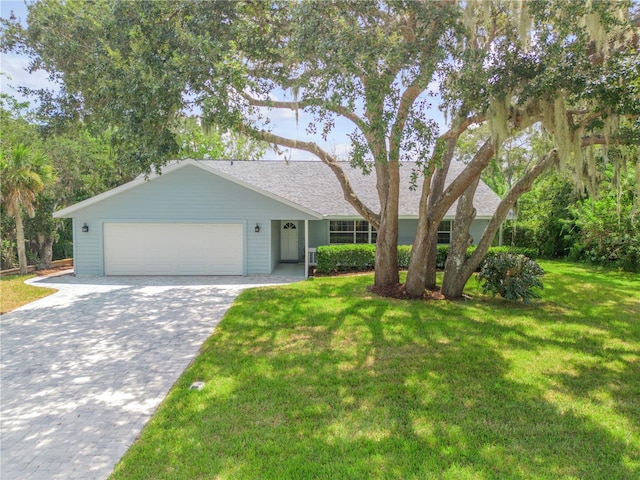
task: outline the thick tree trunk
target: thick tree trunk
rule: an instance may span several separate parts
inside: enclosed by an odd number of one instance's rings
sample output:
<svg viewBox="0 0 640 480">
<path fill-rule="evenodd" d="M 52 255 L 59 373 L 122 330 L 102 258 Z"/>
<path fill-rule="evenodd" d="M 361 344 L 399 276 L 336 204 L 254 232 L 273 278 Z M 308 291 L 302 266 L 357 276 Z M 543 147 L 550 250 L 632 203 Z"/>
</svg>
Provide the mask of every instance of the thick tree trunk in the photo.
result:
<svg viewBox="0 0 640 480">
<path fill-rule="evenodd" d="M 421 297 L 425 290 L 427 268 L 428 254 L 430 249 L 430 245 L 429 241 L 431 237 L 429 234 L 428 220 L 425 218 L 419 220 L 419 224 L 422 220 L 426 225 L 418 228 L 418 231 L 426 231 L 426 233 L 417 234 L 413 242 L 410 260 L 407 274 L 407 278 L 405 286 L 407 294 L 412 298 L 417 298 Z"/>
<path fill-rule="evenodd" d="M 27 260 L 25 244 L 24 232 L 24 228 L 22 218 L 18 208 L 15 216 L 16 236 L 16 241 L 18 254 L 19 266 L 19 270 L 21 275 L 27 275 Z"/>
<path fill-rule="evenodd" d="M 39 268 L 43 269 L 47 269 L 51 267 L 53 253 L 52 250 L 54 239 L 52 236 L 38 235 L 39 253 L 40 259 L 39 264 Z"/>
<path fill-rule="evenodd" d="M 417 298 L 421 297 L 425 289 L 426 273 L 426 262 L 428 257 L 429 221 L 427 215 L 420 214 L 411 253 L 405 287 L 408 295 L 413 298 Z M 423 180 L 423 184 L 419 209 L 420 212 L 426 212 L 428 207 L 428 201 L 430 193 L 432 175 L 427 174 Z"/>
<path fill-rule="evenodd" d="M 377 185 L 381 208 L 380 223 L 377 233 L 377 240 L 375 266 L 374 285 L 380 287 L 395 285 L 399 283 L 399 274 L 397 258 L 398 226 L 399 196 L 399 164 L 395 162 L 378 161 L 376 165 Z"/>
<path fill-rule="evenodd" d="M 377 233 L 377 240 L 375 264 L 374 286 L 381 287 L 399 284 L 399 276 L 397 256 L 397 215 L 394 223 L 394 220 L 385 215 Z"/>
<path fill-rule="evenodd" d="M 529 191 L 534 181 L 553 163 L 556 153 L 555 148 L 541 158 L 510 190 L 501 202 L 486 228 L 474 252 L 468 260 L 459 268 L 456 276 L 447 287 L 446 292 L 444 282 L 442 293 L 448 298 L 460 298 L 463 292 L 464 286 L 473 273 L 477 269 L 484 258 L 500 226 L 505 219 L 509 211 L 520 197 L 520 196 Z"/>
<path fill-rule="evenodd" d="M 448 141 L 448 149 L 443 160 L 442 168 L 438 169 L 435 174 L 432 182 L 431 195 L 429 201 L 429 210 L 432 210 L 439 200 L 444 190 L 446 179 L 455 148 L 457 138 L 453 138 Z M 426 264 L 425 281 L 425 288 L 432 289 L 436 287 L 437 264 L 436 263 L 438 239 L 438 226 L 441 220 L 440 218 L 437 223 L 434 221 L 428 234 L 429 237 L 427 241 L 428 245 Z"/>
<path fill-rule="evenodd" d="M 476 215 L 476 210 L 473 204 L 474 195 L 480 179 L 476 178 L 459 198 L 451 238 L 451 242 L 445 266 L 441 293 L 447 298 L 453 299 L 461 297 L 467 280 L 462 274 L 466 261 L 466 252 L 468 248 L 472 243 L 472 238 L 469 232 L 470 227 Z"/>
<path fill-rule="evenodd" d="M 433 225 L 428 235 L 427 242 L 427 258 L 425 266 L 425 282 L 424 287 L 428 289 L 435 289 L 437 282 L 437 257 L 438 235 L 437 233 L 439 222 Z"/>
<path fill-rule="evenodd" d="M 479 150 L 472 160 L 458 177 L 451 182 L 435 202 L 429 204 L 430 183 L 425 197 L 426 180 L 423 184 L 423 194 L 421 198 L 419 222 L 407 276 L 406 291 L 410 297 L 419 298 L 427 287 L 427 271 L 429 262 L 435 263 L 435 251 L 428 237 L 435 228 L 436 234 L 432 238 L 437 250 L 437 227 L 449 208 L 471 183 L 479 177 L 495 151 L 495 146 L 492 139 L 488 139 Z M 454 142 L 447 154 L 453 154 Z M 433 257 L 429 258 L 430 253 Z"/>
<path fill-rule="evenodd" d="M 435 203 L 434 198 L 441 196 L 444 186 L 446 177 L 454 151 L 457 137 L 447 139 L 447 149 L 442 159 L 442 165 L 435 169 L 435 173 L 424 177 L 420 203 L 418 224 L 412 250 L 405 288 L 410 297 L 417 298 L 421 296 L 430 283 L 428 279 L 432 268 L 433 270 L 433 284 L 435 284 L 436 254 L 437 244 L 437 224 L 428 216 L 431 206 Z"/>
</svg>

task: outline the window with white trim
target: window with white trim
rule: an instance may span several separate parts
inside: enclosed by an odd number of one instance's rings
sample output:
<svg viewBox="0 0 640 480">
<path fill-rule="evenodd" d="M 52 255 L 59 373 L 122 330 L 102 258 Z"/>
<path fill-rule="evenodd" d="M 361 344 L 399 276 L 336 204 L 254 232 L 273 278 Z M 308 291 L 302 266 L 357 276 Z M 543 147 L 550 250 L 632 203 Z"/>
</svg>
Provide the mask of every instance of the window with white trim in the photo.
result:
<svg viewBox="0 0 640 480">
<path fill-rule="evenodd" d="M 331 244 L 352 244 L 375 243 L 377 238 L 377 232 L 367 221 L 361 220 L 329 220 L 329 240 Z"/>
<path fill-rule="evenodd" d="M 437 244 L 450 244 L 451 240 L 451 236 L 452 222 L 451 220 L 445 220 L 440 223 L 438 227 L 437 238 Z"/>
</svg>

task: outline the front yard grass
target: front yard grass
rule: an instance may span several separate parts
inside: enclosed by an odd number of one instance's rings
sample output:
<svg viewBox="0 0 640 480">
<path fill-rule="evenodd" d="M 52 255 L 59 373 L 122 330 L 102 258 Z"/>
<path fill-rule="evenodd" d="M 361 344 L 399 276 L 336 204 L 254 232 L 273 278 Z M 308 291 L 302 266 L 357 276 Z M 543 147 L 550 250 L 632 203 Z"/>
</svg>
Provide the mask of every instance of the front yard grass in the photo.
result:
<svg viewBox="0 0 640 480">
<path fill-rule="evenodd" d="M 640 478 L 640 275 L 595 271 L 589 267 L 557 262 L 540 262 L 547 272 L 542 300 L 525 306 L 482 295 L 474 278 L 466 289 L 474 298 L 465 302 L 410 302 L 380 298 L 368 293 L 371 275 L 314 279 L 285 287 L 252 289 L 240 296 L 114 472 L 112 479 L 144 478 L 191 479 L 423 478 L 458 479 L 633 479 Z M 206 381 L 203 391 L 188 390 L 193 381 Z"/>
<path fill-rule="evenodd" d="M 0 314 L 6 313 L 26 304 L 54 293 L 57 290 L 53 289 L 33 286 L 24 283 L 24 281 L 35 276 L 32 274 L 30 275 L 8 275 L 0 277 Z"/>
</svg>

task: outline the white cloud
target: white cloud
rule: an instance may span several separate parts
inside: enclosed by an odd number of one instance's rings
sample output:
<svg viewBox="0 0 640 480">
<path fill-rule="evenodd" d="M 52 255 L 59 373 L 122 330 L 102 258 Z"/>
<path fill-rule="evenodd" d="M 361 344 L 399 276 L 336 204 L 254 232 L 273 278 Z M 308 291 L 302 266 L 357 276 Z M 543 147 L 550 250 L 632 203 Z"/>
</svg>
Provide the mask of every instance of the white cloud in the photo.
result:
<svg viewBox="0 0 640 480">
<path fill-rule="evenodd" d="M 348 160 L 351 148 L 351 143 L 338 143 L 340 144 L 335 144 L 331 147 L 330 152 L 331 150 L 332 155 L 336 156 L 340 160 Z"/>
<path fill-rule="evenodd" d="M 317 157 L 305 151 L 289 148 L 279 148 L 279 153 L 270 148 L 263 157 L 263 159 L 268 160 L 275 160 L 298 161 L 320 161 Z"/>
<path fill-rule="evenodd" d="M 45 71 L 39 70 L 29 74 L 28 70 L 29 58 L 13 54 L 2 54 L 0 62 L 3 75 L 0 78 L 0 91 L 14 97 L 20 101 L 29 100 L 18 92 L 18 87 L 24 87 L 32 89 L 40 89 L 44 88 L 58 90 L 57 85 L 49 80 L 48 74 Z"/>
</svg>

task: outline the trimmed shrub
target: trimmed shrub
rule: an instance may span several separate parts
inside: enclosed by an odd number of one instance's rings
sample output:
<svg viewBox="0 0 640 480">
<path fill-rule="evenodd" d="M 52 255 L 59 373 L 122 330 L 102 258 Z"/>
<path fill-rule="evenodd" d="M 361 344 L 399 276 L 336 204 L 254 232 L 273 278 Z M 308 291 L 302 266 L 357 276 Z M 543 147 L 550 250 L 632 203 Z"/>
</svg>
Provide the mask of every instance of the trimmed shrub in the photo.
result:
<svg viewBox="0 0 640 480">
<path fill-rule="evenodd" d="M 507 300 L 528 302 L 531 298 L 540 298 L 540 296 L 534 289 L 544 287 L 539 277 L 544 276 L 544 270 L 533 260 L 521 254 L 498 253 L 485 259 L 482 267 L 477 277 L 482 284 L 481 286 L 484 293 L 498 294 Z"/>
<path fill-rule="evenodd" d="M 375 264 L 375 245 L 369 244 L 342 244 L 342 245 L 317 246 L 317 272 L 323 274 L 356 271 L 367 271 L 373 269 Z M 531 257 L 535 256 L 535 249 L 518 247 L 504 247 L 490 247 L 485 258 L 493 257 L 502 253 L 522 254 Z M 398 245 L 398 268 L 408 269 L 412 245 Z M 444 268 L 449 249 L 449 245 L 437 245 L 436 266 L 440 269 Z M 470 246 L 466 253 L 468 259 L 477 246 Z"/>
<path fill-rule="evenodd" d="M 345 244 L 341 245 L 319 246 L 317 249 L 317 271 L 323 274 L 354 271 L 365 271 L 373 269 L 375 264 L 375 253 L 376 249 L 375 245 L 369 244 Z M 411 254 L 411 245 L 398 245 L 398 268 L 408 268 Z"/>
<path fill-rule="evenodd" d="M 364 271 L 373 269 L 375 262 L 375 245 L 369 244 L 346 244 L 344 245 L 335 245 L 321 246 L 317 247 L 317 271 L 324 274 L 340 272 L 355 271 Z"/>
</svg>

